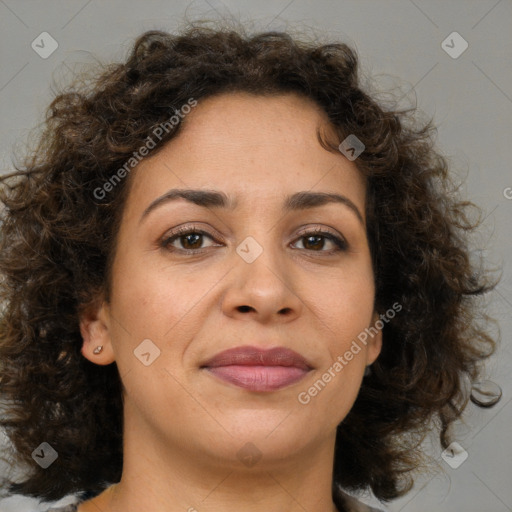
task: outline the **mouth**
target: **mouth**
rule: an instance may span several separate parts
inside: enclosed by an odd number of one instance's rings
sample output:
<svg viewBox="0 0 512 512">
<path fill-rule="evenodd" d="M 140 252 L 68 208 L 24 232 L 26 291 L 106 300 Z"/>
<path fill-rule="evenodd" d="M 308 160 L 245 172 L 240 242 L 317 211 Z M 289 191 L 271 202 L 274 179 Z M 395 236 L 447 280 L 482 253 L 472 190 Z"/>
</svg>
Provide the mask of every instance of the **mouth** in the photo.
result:
<svg viewBox="0 0 512 512">
<path fill-rule="evenodd" d="M 205 363 L 200 367 L 215 377 L 223 381 L 251 391 L 268 392 L 280 389 L 299 381 L 313 369 L 302 356 L 287 348 L 281 347 L 266 350 L 251 346 L 243 346 L 221 352 Z"/>
</svg>

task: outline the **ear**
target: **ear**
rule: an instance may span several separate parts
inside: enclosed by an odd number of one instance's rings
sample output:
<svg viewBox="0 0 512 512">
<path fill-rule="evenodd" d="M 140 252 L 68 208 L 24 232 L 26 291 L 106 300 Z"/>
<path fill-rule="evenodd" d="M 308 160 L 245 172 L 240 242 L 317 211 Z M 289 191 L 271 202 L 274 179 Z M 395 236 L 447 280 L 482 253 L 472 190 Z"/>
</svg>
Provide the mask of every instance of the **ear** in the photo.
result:
<svg viewBox="0 0 512 512">
<path fill-rule="evenodd" d="M 367 358 L 366 364 L 370 365 L 376 360 L 380 353 L 382 348 L 382 330 L 384 325 L 384 321 L 380 319 L 379 313 L 374 312 L 372 323 L 372 328 L 378 332 L 377 333 L 369 337 L 367 343 L 366 359 Z M 375 332 L 371 328 L 370 329 L 371 332 Z"/>
<path fill-rule="evenodd" d="M 108 365 L 115 361 L 115 357 L 112 347 L 110 332 L 110 317 L 108 304 L 103 300 L 99 300 L 83 309 L 79 316 L 80 331 L 82 336 L 83 342 L 81 352 L 84 357 L 94 363 L 100 365 Z M 94 349 L 101 345 L 103 348 L 99 354 L 94 354 Z"/>
</svg>

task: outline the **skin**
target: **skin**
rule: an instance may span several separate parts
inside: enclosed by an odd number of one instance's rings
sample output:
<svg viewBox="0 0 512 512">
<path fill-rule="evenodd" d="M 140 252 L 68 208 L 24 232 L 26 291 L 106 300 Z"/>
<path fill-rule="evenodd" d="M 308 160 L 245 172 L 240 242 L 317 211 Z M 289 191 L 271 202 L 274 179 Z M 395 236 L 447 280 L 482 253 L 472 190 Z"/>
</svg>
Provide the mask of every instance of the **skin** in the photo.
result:
<svg viewBox="0 0 512 512">
<path fill-rule="evenodd" d="M 309 389 L 362 332 L 379 318 L 374 310 L 374 278 L 365 225 L 365 183 L 354 163 L 321 147 L 315 134 L 318 127 L 328 128 L 326 115 L 315 103 L 294 94 L 262 97 L 239 92 L 203 99 L 186 118 L 183 131 L 158 153 L 143 160 L 130 176 L 131 186 L 117 240 L 110 300 L 82 315 L 83 356 L 100 366 L 116 362 L 124 385 L 124 462 L 121 482 L 80 506 L 78 512 L 163 512 L 302 511 L 335 512 L 331 494 L 332 470 L 336 428 L 353 406 L 367 366 L 377 359 L 382 343 L 380 332 L 306 405 L 299 403 L 298 394 Z M 222 381 L 200 368 L 201 364 L 222 350 L 242 345 L 291 348 L 307 359 L 314 368 L 300 381 L 273 392 L 253 392 Z M 158 206 L 141 221 L 142 213 L 153 201 L 172 188 L 216 189 L 238 199 L 236 210 L 201 207 L 181 199 Z M 362 221 L 344 204 L 332 203 L 305 210 L 283 213 L 284 197 L 299 191 L 338 193 L 350 199 L 361 213 Z M 161 243 L 177 225 L 192 224 L 211 233 L 198 241 L 181 236 L 166 247 Z M 319 227 L 345 239 L 349 248 L 333 253 L 336 245 L 327 238 L 309 240 L 299 229 Z M 162 352 L 148 367 L 133 354 L 144 339 L 150 339 Z M 235 249 L 250 235 L 264 250 L 251 264 L 242 259 Z M 261 457 L 251 468 L 240 461 L 236 453 L 249 442 Z M 203 248 L 200 254 L 184 254 L 186 248 Z M 105 347 L 99 356 L 92 353 L 97 345 Z"/>
</svg>

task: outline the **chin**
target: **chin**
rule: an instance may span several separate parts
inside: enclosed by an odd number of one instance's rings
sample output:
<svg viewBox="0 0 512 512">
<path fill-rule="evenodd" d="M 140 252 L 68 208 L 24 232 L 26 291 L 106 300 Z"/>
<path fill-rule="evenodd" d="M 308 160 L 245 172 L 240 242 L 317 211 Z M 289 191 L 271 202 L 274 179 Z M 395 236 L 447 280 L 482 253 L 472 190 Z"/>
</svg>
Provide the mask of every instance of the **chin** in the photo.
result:
<svg viewBox="0 0 512 512">
<path fill-rule="evenodd" d="M 294 458 L 301 454 L 308 444 L 308 439 L 304 439 L 303 432 L 297 432 L 292 435 L 288 432 L 283 436 L 268 435 L 268 431 L 262 436 L 257 433 L 248 431 L 238 434 L 222 444 L 210 444 L 207 449 L 218 464 L 232 470 L 238 470 L 246 468 L 251 469 L 269 470 L 278 468 L 294 462 Z"/>
</svg>

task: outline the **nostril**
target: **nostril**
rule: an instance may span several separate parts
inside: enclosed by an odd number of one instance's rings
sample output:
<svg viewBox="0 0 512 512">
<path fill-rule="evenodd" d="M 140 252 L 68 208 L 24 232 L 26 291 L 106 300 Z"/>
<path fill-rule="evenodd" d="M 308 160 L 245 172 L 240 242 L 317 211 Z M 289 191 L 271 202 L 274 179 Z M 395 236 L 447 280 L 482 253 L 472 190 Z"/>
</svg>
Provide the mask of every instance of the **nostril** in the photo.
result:
<svg viewBox="0 0 512 512">
<path fill-rule="evenodd" d="M 243 305 L 245 306 L 239 306 L 237 309 L 241 312 L 246 312 L 251 310 L 253 309 L 249 306 Z"/>
</svg>

